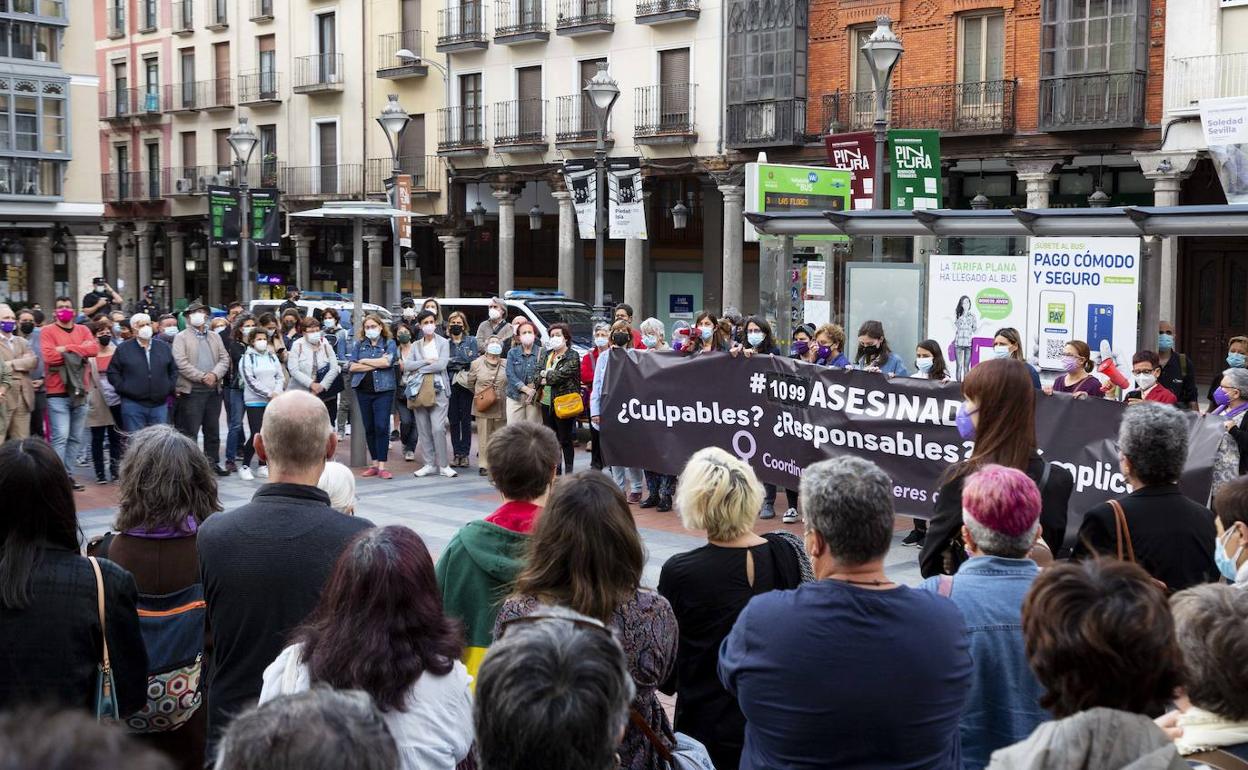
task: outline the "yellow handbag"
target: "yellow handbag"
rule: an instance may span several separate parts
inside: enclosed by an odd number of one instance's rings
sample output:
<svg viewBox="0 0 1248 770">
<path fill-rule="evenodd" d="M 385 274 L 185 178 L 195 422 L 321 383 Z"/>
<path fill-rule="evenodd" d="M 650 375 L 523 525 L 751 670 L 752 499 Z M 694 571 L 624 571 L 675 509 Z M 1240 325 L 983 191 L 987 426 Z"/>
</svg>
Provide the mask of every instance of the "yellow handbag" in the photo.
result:
<svg viewBox="0 0 1248 770">
<path fill-rule="evenodd" d="M 565 419 L 577 417 L 583 412 L 583 401 L 579 393 L 571 393 L 556 397 L 552 401 L 555 416 L 560 419 Z"/>
</svg>

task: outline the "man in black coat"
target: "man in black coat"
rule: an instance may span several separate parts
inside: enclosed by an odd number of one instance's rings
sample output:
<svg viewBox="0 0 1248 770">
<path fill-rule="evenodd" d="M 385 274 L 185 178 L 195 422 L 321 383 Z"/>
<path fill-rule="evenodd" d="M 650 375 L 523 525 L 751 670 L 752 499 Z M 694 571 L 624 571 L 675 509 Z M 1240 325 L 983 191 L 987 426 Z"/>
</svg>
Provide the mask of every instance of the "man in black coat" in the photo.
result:
<svg viewBox="0 0 1248 770">
<path fill-rule="evenodd" d="M 267 405 L 262 429 L 255 439 L 255 450 L 270 469 L 269 482 L 258 490 L 250 503 L 206 519 L 197 534 L 201 575 L 213 643 L 206 679 L 210 757 L 213 746 L 232 717 L 259 700 L 264 669 L 280 654 L 290 634 L 315 607 L 335 563 L 350 540 L 373 524 L 362 518 L 345 516 L 330 507 L 328 495 L 316 486 L 327 458 L 332 458 L 338 445 L 322 401 L 306 391 L 284 392 Z"/>
<path fill-rule="evenodd" d="M 1134 491 L 1118 501 L 1123 509 L 1136 562 L 1171 592 L 1220 579 L 1214 560 L 1216 533 L 1213 512 L 1185 495 L 1177 487 L 1188 452 L 1188 424 L 1176 407 L 1149 402 L 1128 406 L 1123 414 L 1118 440 L 1122 471 Z M 1119 545 L 1114 510 L 1108 502 L 1087 511 L 1080 529 L 1072 558 L 1088 557 L 1096 553 L 1116 557 Z M 1128 558 L 1125 535 L 1122 540 L 1124 558 Z"/>
<path fill-rule="evenodd" d="M 133 337 L 121 343 L 117 348 L 106 371 L 109 382 L 121 398 L 122 429 L 129 434 L 148 425 L 168 424 L 168 400 L 173 394 L 176 386 L 177 372 L 170 345 L 158 343 L 154 338 L 155 329 L 151 317 L 144 313 L 137 313 L 129 319 Z"/>
</svg>

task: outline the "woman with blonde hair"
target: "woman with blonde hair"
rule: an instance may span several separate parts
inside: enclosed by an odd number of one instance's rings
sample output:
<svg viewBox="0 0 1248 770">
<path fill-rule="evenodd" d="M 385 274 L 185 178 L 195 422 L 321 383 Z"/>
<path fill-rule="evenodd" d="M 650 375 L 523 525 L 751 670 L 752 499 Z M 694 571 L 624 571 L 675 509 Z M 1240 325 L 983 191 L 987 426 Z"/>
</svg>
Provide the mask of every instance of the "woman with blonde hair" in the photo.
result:
<svg viewBox="0 0 1248 770">
<path fill-rule="evenodd" d="M 718 650 L 744 607 L 754 595 L 777 589 L 791 589 L 814 577 L 799 538 L 783 531 L 760 536 L 753 532 L 753 523 L 765 492 L 750 466 L 719 448 L 711 447 L 695 452 L 680 477 L 675 502 L 685 528 L 706 531 L 708 544 L 670 558 L 662 568 L 657 591 L 672 605 L 680 631 L 675 670 L 661 688 L 668 694 L 676 693 L 675 729 L 704 743 L 716 767 L 738 767 L 743 747 L 745 720 L 734 697 L 721 685 L 717 674 Z"/>
</svg>

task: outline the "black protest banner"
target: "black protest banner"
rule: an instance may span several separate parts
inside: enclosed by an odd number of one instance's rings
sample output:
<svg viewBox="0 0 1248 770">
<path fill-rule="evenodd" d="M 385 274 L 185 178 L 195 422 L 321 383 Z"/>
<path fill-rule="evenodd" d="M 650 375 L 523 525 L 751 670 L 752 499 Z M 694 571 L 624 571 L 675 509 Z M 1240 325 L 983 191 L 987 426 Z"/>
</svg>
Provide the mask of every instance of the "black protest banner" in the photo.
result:
<svg viewBox="0 0 1248 770">
<path fill-rule="evenodd" d="M 715 354 L 686 358 L 679 354 L 611 350 L 601 416 L 601 442 L 606 463 L 676 474 L 696 450 L 717 445 L 749 462 L 761 480 L 796 490 L 804 467 L 839 454 L 855 454 L 877 463 L 894 481 L 894 501 L 898 514 L 930 516 L 941 476 L 951 464 L 970 456 L 974 443 L 960 437 L 954 419 L 961 400 L 960 386 L 816 366 L 781 357 L 757 356 L 747 359 Z M 1105 500 L 1130 491 L 1119 467 L 1116 436 L 1124 404 L 1037 394 L 1037 442 L 1045 458 L 1070 470 L 1076 482 L 1069 506 L 1073 518 Z M 1222 422 L 1189 414 L 1191 428 L 1188 459 L 1181 486 L 1187 495 L 1203 503 L 1209 495 L 1213 458 L 1223 432 Z"/>
</svg>

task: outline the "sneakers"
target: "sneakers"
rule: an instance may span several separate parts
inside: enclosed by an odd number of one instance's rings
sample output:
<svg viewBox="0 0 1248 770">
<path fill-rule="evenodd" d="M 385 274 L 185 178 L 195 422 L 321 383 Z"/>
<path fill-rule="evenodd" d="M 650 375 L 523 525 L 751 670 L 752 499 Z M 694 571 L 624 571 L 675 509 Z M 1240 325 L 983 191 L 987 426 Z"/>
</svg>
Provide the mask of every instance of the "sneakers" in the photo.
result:
<svg viewBox="0 0 1248 770">
<path fill-rule="evenodd" d="M 75 478 L 71 477 L 70 480 L 72 488 L 76 491 L 85 491 L 86 487 L 76 480 Z"/>
<path fill-rule="evenodd" d="M 795 508 L 790 508 L 782 515 L 782 522 L 786 524 L 790 524 L 798 522 L 799 516 Z"/>
<path fill-rule="evenodd" d="M 641 492 L 634 492 L 627 495 L 627 500 L 629 504 L 639 504 L 642 499 Z"/>
<path fill-rule="evenodd" d="M 386 470 L 380 470 L 377 475 L 379 479 L 388 480 L 393 479 L 393 475 L 390 471 Z"/>
<path fill-rule="evenodd" d="M 227 471 L 232 473 L 237 471 L 238 467 L 235 461 L 231 459 L 226 462 L 224 466 Z"/>
<path fill-rule="evenodd" d="M 454 478 L 458 476 L 458 473 L 450 467 L 448 466 L 440 469 L 439 474 L 444 477 L 450 478 Z"/>
<path fill-rule="evenodd" d="M 767 520 L 774 519 L 775 517 L 774 503 L 764 502 L 758 518 Z"/>
<path fill-rule="evenodd" d="M 408 450 L 403 452 L 403 457 L 406 462 L 414 462 L 415 458 L 415 454 L 414 451 Z"/>
<path fill-rule="evenodd" d="M 269 470 L 267 465 L 261 465 L 256 472 L 256 476 L 263 478 L 269 478 Z"/>
<path fill-rule="evenodd" d="M 921 532 L 917 529 L 912 529 L 905 537 L 900 544 L 907 547 L 921 547 L 925 538 L 925 533 Z"/>
<path fill-rule="evenodd" d="M 377 476 L 379 471 L 375 466 L 373 466 L 368 468 L 362 473 L 362 477 L 368 477 Z"/>
<path fill-rule="evenodd" d="M 647 498 L 640 502 L 639 507 L 644 509 L 658 507 L 660 500 L 659 495 L 651 493 Z"/>
<path fill-rule="evenodd" d="M 656 509 L 659 512 L 670 512 L 673 508 L 672 496 L 661 496 Z"/>
<path fill-rule="evenodd" d="M 237 472 L 240 479 L 248 481 L 252 481 L 255 477 L 250 467 L 245 465 L 239 467 Z"/>
<path fill-rule="evenodd" d="M 96 485 L 106 485 L 109 483 L 107 478 L 102 474 L 97 474 L 96 479 Z"/>
<path fill-rule="evenodd" d="M 428 464 L 413 472 L 413 475 L 418 478 L 424 478 L 438 473 L 438 469 L 434 466 Z"/>
</svg>

